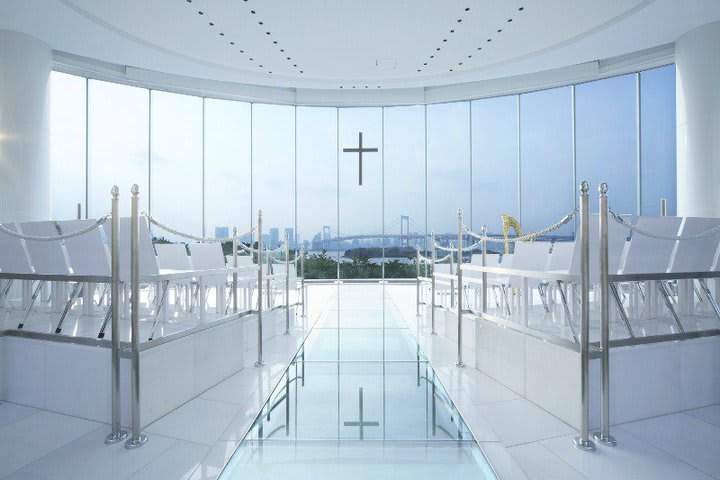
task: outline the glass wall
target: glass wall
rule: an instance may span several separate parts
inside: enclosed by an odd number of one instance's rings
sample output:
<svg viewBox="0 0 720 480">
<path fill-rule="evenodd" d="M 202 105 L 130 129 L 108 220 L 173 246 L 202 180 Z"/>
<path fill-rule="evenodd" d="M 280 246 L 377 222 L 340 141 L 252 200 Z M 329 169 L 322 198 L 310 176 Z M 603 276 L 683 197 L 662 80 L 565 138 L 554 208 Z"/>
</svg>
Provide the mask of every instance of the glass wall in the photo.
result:
<svg viewBox="0 0 720 480">
<path fill-rule="evenodd" d="M 457 102 L 427 106 L 427 230 L 435 233 L 438 243 L 447 245 L 451 241 L 457 244 L 457 210 L 462 209 L 466 219 L 465 223 L 470 224 L 471 215 L 470 134 L 470 102 Z"/>
<path fill-rule="evenodd" d="M 640 73 L 640 103 L 641 119 L 640 125 L 641 153 L 641 213 L 645 215 L 660 215 L 660 200 L 665 198 L 667 202 L 666 215 L 676 215 L 676 129 L 675 66 L 671 65 Z"/>
<path fill-rule="evenodd" d="M 77 204 L 81 205 L 82 216 L 86 214 L 86 136 L 86 92 L 87 82 L 85 78 L 79 77 L 53 71 L 50 78 L 50 154 L 52 186 L 51 201 L 51 213 L 54 219 L 73 219 L 77 217 Z"/>
<path fill-rule="evenodd" d="M 263 213 L 263 243 L 270 248 L 275 248 L 283 242 L 285 232 L 289 234 L 290 243 L 294 245 L 295 217 L 295 108 L 287 106 L 252 104 L 252 208 L 256 210 L 261 209 Z"/>
<path fill-rule="evenodd" d="M 120 186 L 122 215 L 128 215 L 130 185 L 140 185 L 143 208 L 164 222 L 189 233 L 223 237 L 236 225 L 242 232 L 255 223 L 256 210 L 263 209 L 265 242 L 278 247 L 287 231 L 293 249 L 300 245 L 309 253 L 308 278 L 347 278 L 406 277 L 414 275 L 414 250 L 428 248 L 427 235 L 435 231 L 441 244 L 457 241 L 457 208 L 463 208 L 465 222 L 477 230 L 487 224 L 491 233 L 502 234 L 500 214 L 507 213 L 519 219 L 526 233 L 548 226 L 575 208 L 578 181 L 586 178 L 591 184 L 591 207 L 597 209 L 597 185 L 604 180 L 610 185 L 610 206 L 622 213 L 658 214 L 661 197 L 668 199 L 668 214 L 674 214 L 676 201 L 675 142 L 675 70 L 670 66 L 576 85 L 516 95 L 432 105 L 373 107 L 294 107 L 202 98 L 139 88 L 56 73 L 52 77 L 52 167 L 53 217 L 75 217 L 77 203 L 84 203 L 87 189 L 87 215 L 94 218 L 108 211 L 111 185 Z M 571 238 L 574 226 L 569 225 L 550 236 Z M 360 132 L 363 136 L 363 153 L 361 185 L 358 148 Z"/>
<path fill-rule="evenodd" d="M 611 208 L 620 213 L 638 213 L 637 112 L 637 100 L 636 75 L 625 75 L 579 85 L 575 89 L 577 180 L 587 180 L 590 184 L 590 210 L 596 213 L 598 209 L 598 186 L 602 181 L 608 184 Z"/>
<path fill-rule="evenodd" d="M 486 224 L 489 234 L 502 234 L 501 214 L 507 213 L 519 219 L 520 214 L 518 193 L 519 181 L 518 136 L 518 100 L 516 96 L 507 96 L 472 102 L 472 176 L 473 210 L 472 223 L 476 231 Z"/>
<path fill-rule="evenodd" d="M 205 99 L 204 152 L 205 178 L 205 229 L 206 235 L 222 238 L 232 235 L 232 226 L 237 226 L 240 232 L 248 231 L 255 222 L 255 215 L 251 210 L 251 123 L 249 103 L 210 99 Z"/>
<path fill-rule="evenodd" d="M 151 164 L 150 207 L 152 214 L 165 224 L 184 232 L 196 235 L 203 235 L 203 182 L 197 180 L 203 178 L 203 99 L 198 97 L 153 91 L 151 95 Z M 154 235 L 168 239 L 174 238 L 167 232 L 159 231 Z"/>
<path fill-rule="evenodd" d="M 132 184 L 137 184 L 140 189 L 140 209 L 148 210 L 149 187 L 149 93 L 147 89 L 94 80 L 88 80 L 88 118 L 87 135 L 89 167 L 88 185 L 89 197 L 89 216 L 95 218 L 108 212 L 110 208 L 110 192 L 113 185 L 119 186 L 121 199 L 129 199 Z M 130 201 L 120 201 L 120 214 L 126 216 L 130 214 Z"/>
<path fill-rule="evenodd" d="M 572 94 L 570 86 L 520 95 L 520 123 L 521 213 L 520 222 L 526 231 L 536 231 L 554 223 L 572 211 L 574 203 L 574 191 L 572 129 Z M 568 224 L 552 234 L 572 236 L 573 224 Z"/>
</svg>

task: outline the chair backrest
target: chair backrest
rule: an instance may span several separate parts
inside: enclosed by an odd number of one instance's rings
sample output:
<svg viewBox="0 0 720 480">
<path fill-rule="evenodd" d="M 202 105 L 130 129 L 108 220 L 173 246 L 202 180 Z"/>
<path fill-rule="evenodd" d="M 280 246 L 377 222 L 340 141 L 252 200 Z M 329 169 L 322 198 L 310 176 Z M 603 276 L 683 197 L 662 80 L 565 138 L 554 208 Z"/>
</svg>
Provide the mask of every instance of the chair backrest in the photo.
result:
<svg viewBox="0 0 720 480">
<path fill-rule="evenodd" d="M 621 267 L 621 260 L 623 256 L 623 251 L 627 238 L 627 229 L 612 218 L 608 218 L 608 270 L 610 274 L 616 274 Z M 600 244 L 599 233 L 599 214 L 591 214 L 589 227 L 589 249 L 590 259 L 589 266 L 590 268 L 589 275 L 591 283 L 599 283 L 599 248 Z M 580 275 L 581 271 L 581 253 L 582 241 L 580 227 L 578 231 L 577 239 L 574 243 L 571 266 L 569 273 L 573 275 Z M 630 218 L 626 214 L 622 218 Z"/>
<path fill-rule="evenodd" d="M 273 272 L 274 274 L 284 276 L 285 274 L 285 264 L 283 263 L 275 263 L 273 266 Z M 294 263 L 290 263 L 289 268 L 291 277 L 295 277 L 296 275 L 296 271 Z"/>
<path fill-rule="evenodd" d="M 549 271 L 563 272 L 569 272 L 571 266 L 573 253 L 575 248 L 575 241 L 570 241 L 568 242 L 554 242 L 548 268 Z"/>
<path fill-rule="evenodd" d="M 191 263 L 185 244 L 163 244 L 157 243 L 155 247 L 157 254 L 159 269 L 178 270 L 191 270 Z"/>
<path fill-rule="evenodd" d="M 27 274 L 34 273 L 26 253 L 24 242 L 20 239 L 0 231 L 0 271 L 4 273 Z M 18 232 L 16 224 L 7 223 L 3 226 L 10 230 Z"/>
<path fill-rule="evenodd" d="M 159 272 L 158 262 L 152 242 L 147 218 L 142 215 L 139 219 L 139 234 L 138 253 L 140 276 L 151 275 L 157 275 Z M 120 281 L 127 282 L 130 280 L 131 245 L 131 218 L 127 217 L 122 217 L 119 221 L 120 229 L 119 233 Z M 107 223 L 104 225 L 108 244 L 110 244 L 112 236 L 112 224 Z"/>
<path fill-rule="evenodd" d="M 65 240 L 65 245 L 70 266 L 74 274 L 79 275 L 98 275 L 107 276 L 111 275 L 111 266 L 108 251 L 105 245 L 102 232 L 103 226 L 99 227 L 79 236 L 69 238 Z M 74 232 L 92 225 L 97 221 L 92 219 L 85 220 L 72 220 L 59 222 L 60 231 L 64 234 Z"/>
<path fill-rule="evenodd" d="M 450 267 L 452 266 L 448 263 L 436 263 L 435 266 L 435 273 L 450 274 L 452 273 Z"/>
<path fill-rule="evenodd" d="M 709 271 L 713 266 L 720 241 L 720 233 L 696 239 L 678 240 L 672 263 L 669 269 L 670 273 L 681 272 L 692 272 Z M 691 235 L 707 231 L 720 225 L 720 218 L 686 217 L 683 221 L 682 226 L 680 231 L 680 235 Z"/>
<path fill-rule="evenodd" d="M 191 261 L 192 269 L 197 270 L 203 270 L 225 268 L 225 258 L 223 254 L 221 243 L 191 243 L 189 246 L 191 257 Z"/>
<path fill-rule="evenodd" d="M 238 266 L 249 266 L 254 265 L 253 259 L 251 255 L 238 255 L 237 260 Z M 233 255 L 226 255 L 225 257 L 227 266 L 232 268 L 233 262 Z"/>
<path fill-rule="evenodd" d="M 64 250 L 61 244 L 60 240 L 54 241 L 39 241 L 27 240 L 26 243 L 28 255 L 31 263 L 36 274 L 65 275 L 70 273 Z M 20 231 L 28 235 L 49 237 L 58 236 L 57 228 L 53 222 L 49 221 L 40 221 L 36 222 L 26 222 L 18 225 Z"/>
<path fill-rule="evenodd" d="M 626 261 L 622 271 L 627 274 L 640 273 L 667 273 L 676 241 L 653 238 L 633 232 L 628 248 Z M 657 217 L 641 216 L 637 218 L 636 226 L 640 229 L 663 235 L 677 235 L 682 221 L 682 217 Z"/>
<path fill-rule="evenodd" d="M 550 249 L 550 242 L 545 242 L 536 241 L 534 242 L 516 242 L 513 257 L 513 263 L 512 268 L 523 270 L 545 271 L 547 267 L 548 257 Z"/>
<path fill-rule="evenodd" d="M 496 267 L 500 265 L 500 259 L 501 255 L 496 253 L 486 253 L 486 262 L 487 266 L 491 266 Z M 472 254 L 471 257 L 470 264 L 477 265 L 482 265 L 482 254 Z"/>
</svg>

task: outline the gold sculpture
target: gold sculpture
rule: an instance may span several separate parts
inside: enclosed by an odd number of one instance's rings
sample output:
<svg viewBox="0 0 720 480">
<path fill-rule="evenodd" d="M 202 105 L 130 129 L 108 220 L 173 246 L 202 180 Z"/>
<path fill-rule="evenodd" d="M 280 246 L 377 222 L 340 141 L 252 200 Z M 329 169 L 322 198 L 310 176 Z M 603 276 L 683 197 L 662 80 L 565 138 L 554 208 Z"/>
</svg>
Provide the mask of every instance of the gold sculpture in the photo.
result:
<svg viewBox="0 0 720 480">
<path fill-rule="evenodd" d="M 509 255 L 509 241 L 508 243 L 509 230 L 511 227 L 514 229 L 517 236 L 521 236 L 523 235 L 520 223 L 516 218 L 506 213 L 501 214 L 501 218 L 503 226 L 503 231 L 505 242 L 505 253 Z"/>
</svg>

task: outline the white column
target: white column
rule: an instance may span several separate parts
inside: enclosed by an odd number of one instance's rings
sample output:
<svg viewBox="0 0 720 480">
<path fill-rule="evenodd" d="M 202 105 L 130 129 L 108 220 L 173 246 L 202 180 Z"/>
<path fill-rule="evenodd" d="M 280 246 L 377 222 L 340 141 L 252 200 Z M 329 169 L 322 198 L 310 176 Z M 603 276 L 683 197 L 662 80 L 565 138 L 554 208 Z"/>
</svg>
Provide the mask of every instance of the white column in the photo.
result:
<svg viewBox="0 0 720 480">
<path fill-rule="evenodd" d="M 677 99 L 677 215 L 720 217 L 720 32 L 720 22 L 715 22 L 698 28 L 687 33 L 677 40 L 675 52 L 677 71 L 676 91 Z"/>
<path fill-rule="evenodd" d="M 0 222 L 50 219 L 49 106 L 49 78 L 52 66 L 52 52 L 49 46 L 39 40 L 21 33 L 4 30 L 0 30 Z"/>
</svg>

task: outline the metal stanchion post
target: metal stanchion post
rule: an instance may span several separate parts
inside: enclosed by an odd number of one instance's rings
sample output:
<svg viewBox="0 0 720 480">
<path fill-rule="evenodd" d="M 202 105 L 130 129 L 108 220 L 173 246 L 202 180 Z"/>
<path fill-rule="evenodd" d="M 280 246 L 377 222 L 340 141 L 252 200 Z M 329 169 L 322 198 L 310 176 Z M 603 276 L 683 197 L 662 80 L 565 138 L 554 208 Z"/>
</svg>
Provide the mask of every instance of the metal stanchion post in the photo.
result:
<svg viewBox="0 0 720 480">
<path fill-rule="evenodd" d="M 660 207 L 660 215 L 662 216 L 666 216 L 666 206 L 667 200 L 666 198 L 662 198 L 661 200 Z"/>
<path fill-rule="evenodd" d="M 238 291 L 238 276 L 237 269 L 238 265 L 237 250 L 238 245 L 237 232 L 237 227 L 233 227 L 233 238 L 232 242 L 233 256 L 233 267 L 234 269 L 232 277 L 232 289 L 233 313 L 237 313 L 238 309 L 238 297 L 237 299 Z"/>
<path fill-rule="evenodd" d="M 487 294 L 488 290 L 487 279 L 487 272 L 483 271 L 482 274 L 482 313 L 487 313 Z M 487 234 L 487 226 L 484 225 L 481 231 L 483 236 L 482 245 L 482 266 L 487 268 L 487 242 L 486 238 Z"/>
<path fill-rule="evenodd" d="M 450 309 L 454 308 L 455 304 L 455 282 L 452 278 L 450 281 Z M 449 242 L 450 252 L 449 251 L 450 261 L 450 265 L 449 270 L 451 275 L 455 275 L 454 262 L 454 254 L 452 250 L 454 246 L 452 242 Z"/>
<path fill-rule="evenodd" d="M 285 306 L 286 328 L 284 333 L 289 336 L 290 332 L 290 300 L 289 296 L 290 276 L 289 249 L 289 235 L 286 230 L 284 238 L 285 244 L 285 271 L 286 275 L 285 282 Z"/>
<path fill-rule="evenodd" d="M 617 442 L 609 432 L 610 424 L 610 418 L 609 377 L 610 373 L 609 354 L 609 296 L 608 267 L 609 263 L 608 256 L 608 208 L 607 187 L 606 183 L 601 183 L 599 190 L 599 221 L 600 243 L 599 261 L 600 267 L 600 305 L 601 329 L 601 429 L 593 435 L 596 441 L 607 446 L 616 446 Z"/>
<path fill-rule="evenodd" d="M 575 445 L 580 449 L 587 451 L 594 451 L 596 447 L 593 441 L 589 439 L 589 309 L 589 224 L 588 195 L 589 185 L 587 181 L 581 181 L 580 214 L 581 218 L 580 225 L 581 253 L 581 358 L 580 366 L 581 374 L 581 412 L 579 436 L 574 439 Z"/>
<path fill-rule="evenodd" d="M 420 318 L 420 253 L 419 246 L 416 246 L 416 316 Z"/>
<path fill-rule="evenodd" d="M 258 297 L 257 322 L 258 322 L 257 335 L 257 360 L 254 365 L 257 367 L 261 367 L 265 365 L 263 358 L 263 347 L 262 324 L 263 298 L 262 300 L 263 279 L 262 242 L 262 211 L 258 209 L 257 228 L 257 254 L 258 276 L 258 283 L 257 287 Z"/>
<path fill-rule="evenodd" d="M 436 335 L 435 316 L 435 301 L 436 292 L 435 269 L 436 254 L 435 239 L 435 233 L 433 232 L 431 236 L 431 273 L 430 271 L 431 279 L 431 335 Z"/>
<path fill-rule="evenodd" d="M 268 309 L 272 308 L 274 301 L 271 301 L 271 278 L 272 268 L 271 264 L 272 260 L 272 254 L 268 245 L 266 248 L 266 301 L 267 299 L 266 306 Z"/>
<path fill-rule="evenodd" d="M 120 286 L 119 273 L 120 269 L 119 256 L 119 190 L 117 186 L 113 186 L 111 192 L 112 196 L 111 207 L 111 220 L 112 224 L 111 235 L 111 298 L 110 302 L 111 314 L 111 384 L 111 398 L 112 432 L 105 437 L 105 444 L 114 444 L 124 440 L 127 436 L 127 431 L 121 429 L 120 382 L 120 341 L 119 322 Z"/>
<path fill-rule="evenodd" d="M 457 289 L 458 293 L 457 304 L 457 358 L 456 367 L 463 367 L 464 365 L 462 358 L 462 327 L 463 305 L 462 299 L 463 295 L 462 268 L 463 256 L 463 243 L 462 239 L 463 217 L 462 209 L 458 209 L 457 213 L 458 223 L 458 238 L 457 249 L 458 253 L 457 264 Z"/>
<path fill-rule="evenodd" d="M 301 284 L 302 313 L 301 317 L 306 317 L 305 305 L 306 301 L 305 282 L 305 251 L 303 247 L 301 250 L 300 264 Z"/>
<path fill-rule="evenodd" d="M 131 307 L 131 398 L 132 432 L 131 436 L 125 443 L 125 448 L 132 449 L 142 446 L 147 440 L 147 436 L 141 432 L 140 400 L 139 323 L 140 288 L 139 261 L 139 188 L 135 183 L 131 190 L 132 194 L 131 201 Z"/>
</svg>

